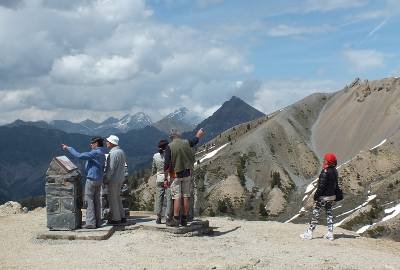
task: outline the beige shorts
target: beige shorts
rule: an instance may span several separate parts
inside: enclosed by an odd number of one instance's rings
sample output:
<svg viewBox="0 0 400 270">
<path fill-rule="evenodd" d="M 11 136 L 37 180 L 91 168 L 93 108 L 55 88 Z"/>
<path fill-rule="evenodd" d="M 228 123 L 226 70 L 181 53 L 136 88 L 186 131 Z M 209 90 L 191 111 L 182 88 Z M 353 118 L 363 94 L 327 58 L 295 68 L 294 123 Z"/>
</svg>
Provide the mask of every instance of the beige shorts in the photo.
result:
<svg viewBox="0 0 400 270">
<path fill-rule="evenodd" d="M 182 189 L 182 193 L 184 198 L 189 198 L 190 196 L 191 176 L 187 176 L 189 177 L 179 178 L 174 178 L 170 188 L 171 188 L 172 197 L 173 199 L 177 199 L 181 198 L 181 187 Z"/>
</svg>

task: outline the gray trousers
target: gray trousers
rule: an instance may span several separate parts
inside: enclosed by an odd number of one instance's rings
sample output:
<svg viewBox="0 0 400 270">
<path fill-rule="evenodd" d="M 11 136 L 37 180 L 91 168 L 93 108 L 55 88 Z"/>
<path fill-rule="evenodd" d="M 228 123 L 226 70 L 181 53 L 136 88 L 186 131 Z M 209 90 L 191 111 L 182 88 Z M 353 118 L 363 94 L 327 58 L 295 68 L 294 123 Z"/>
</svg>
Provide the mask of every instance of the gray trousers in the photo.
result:
<svg viewBox="0 0 400 270">
<path fill-rule="evenodd" d="M 95 181 L 88 179 L 86 180 L 85 189 L 85 202 L 87 206 L 86 215 L 86 225 L 92 225 L 98 227 L 100 227 L 102 222 L 101 221 L 101 205 L 100 196 L 102 181 Z"/>
<path fill-rule="evenodd" d="M 172 196 L 170 188 L 166 189 L 165 189 L 163 185 L 165 183 L 161 182 L 157 182 L 156 185 L 155 213 L 160 216 L 161 216 L 163 207 L 164 199 L 165 197 L 166 201 L 166 207 L 165 216 L 171 218 L 172 216 Z"/>
<path fill-rule="evenodd" d="M 109 207 L 111 214 L 111 219 L 114 221 L 119 221 L 123 218 L 125 218 L 125 213 L 123 208 L 122 201 L 120 194 L 121 190 L 122 182 L 114 181 L 110 181 L 108 184 L 108 199 Z"/>
</svg>

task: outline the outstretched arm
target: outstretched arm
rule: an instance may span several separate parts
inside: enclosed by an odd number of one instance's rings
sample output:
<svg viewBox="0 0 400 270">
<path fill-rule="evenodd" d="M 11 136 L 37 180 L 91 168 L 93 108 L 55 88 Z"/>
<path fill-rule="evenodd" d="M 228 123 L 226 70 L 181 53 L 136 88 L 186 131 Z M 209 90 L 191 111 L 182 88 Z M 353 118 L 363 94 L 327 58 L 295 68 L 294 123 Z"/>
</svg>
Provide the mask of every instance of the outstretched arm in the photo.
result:
<svg viewBox="0 0 400 270">
<path fill-rule="evenodd" d="M 72 155 L 77 158 L 85 160 L 95 159 L 95 155 L 94 151 L 86 152 L 81 153 L 77 151 L 72 147 L 70 147 L 64 144 L 62 144 L 62 148 L 67 151 Z"/>
</svg>

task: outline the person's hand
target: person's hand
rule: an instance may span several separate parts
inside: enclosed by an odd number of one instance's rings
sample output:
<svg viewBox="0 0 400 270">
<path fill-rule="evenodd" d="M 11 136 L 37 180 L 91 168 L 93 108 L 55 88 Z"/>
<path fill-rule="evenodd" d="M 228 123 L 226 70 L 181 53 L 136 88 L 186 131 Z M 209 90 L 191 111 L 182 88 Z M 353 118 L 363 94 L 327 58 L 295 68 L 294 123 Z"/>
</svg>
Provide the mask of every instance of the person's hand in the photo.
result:
<svg viewBox="0 0 400 270">
<path fill-rule="evenodd" d="M 170 185 L 168 179 L 164 179 L 164 188 L 169 188 Z"/>
<path fill-rule="evenodd" d="M 196 137 L 200 139 L 201 138 L 204 136 L 204 132 L 202 128 L 201 128 L 197 131 L 196 136 Z"/>
<path fill-rule="evenodd" d="M 68 145 L 64 144 L 61 144 L 62 149 L 65 150 L 68 148 Z"/>
</svg>

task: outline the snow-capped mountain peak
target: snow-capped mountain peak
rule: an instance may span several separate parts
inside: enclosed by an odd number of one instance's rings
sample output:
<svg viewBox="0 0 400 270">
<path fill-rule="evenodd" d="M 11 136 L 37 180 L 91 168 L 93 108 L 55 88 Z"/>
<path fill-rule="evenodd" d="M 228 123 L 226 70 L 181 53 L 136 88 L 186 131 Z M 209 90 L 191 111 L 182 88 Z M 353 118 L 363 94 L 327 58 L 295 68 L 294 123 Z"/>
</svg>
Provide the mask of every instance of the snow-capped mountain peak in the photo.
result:
<svg viewBox="0 0 400 270">
<path fill-rule="evenodd" d="M 166 116 L 168 117 L 165 118 L 179 120 L 183 120 L 183 119 L 188 112 L 189 111 L 186 107 L 182 107 L 178 109 Z"/>
<path fill-rule="evenodd" d="M 152 121 L 150 117 L 146 114 L 142 112 L 139 112 L 133 115 L 128 114 L 124 116 L 116 123 L 112 126 L 123 131 L 129 130 L 132 129 L 137 129 L 144 128 L 144 127 L 152 125 Z"/>
</svg>

